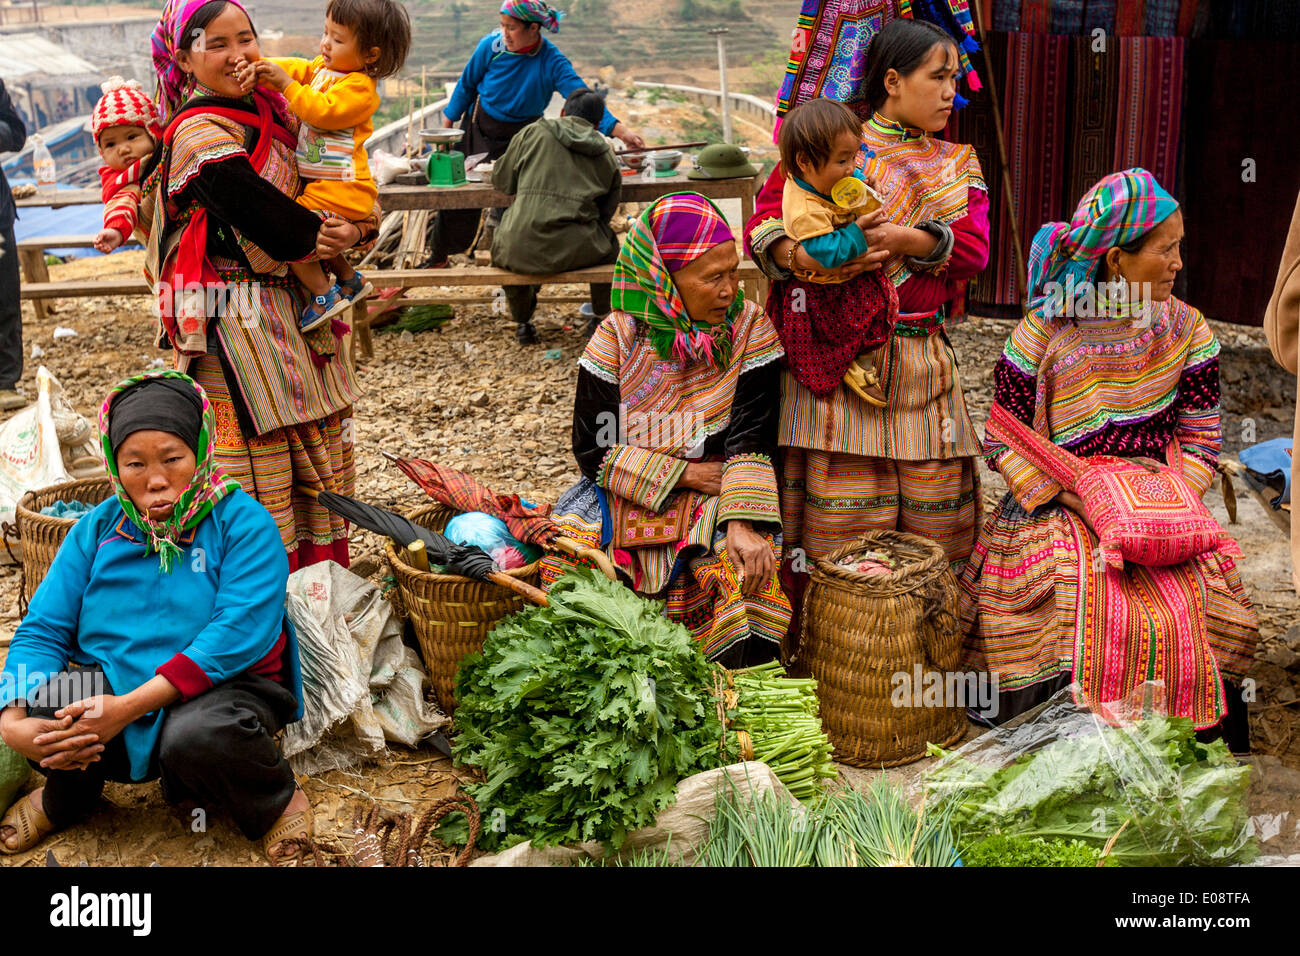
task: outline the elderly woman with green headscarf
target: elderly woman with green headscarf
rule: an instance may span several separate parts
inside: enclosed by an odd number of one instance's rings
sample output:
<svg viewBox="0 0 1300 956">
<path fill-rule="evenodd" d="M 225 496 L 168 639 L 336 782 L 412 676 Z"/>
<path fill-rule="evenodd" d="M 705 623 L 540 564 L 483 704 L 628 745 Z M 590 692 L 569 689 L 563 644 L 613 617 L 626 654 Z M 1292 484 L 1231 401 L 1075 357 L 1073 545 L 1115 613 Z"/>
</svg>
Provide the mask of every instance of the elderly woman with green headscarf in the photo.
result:
<svg viewBox="0 0 1300 956">
<path fill-rule="evenodd" d="M 1191 719 L 1198 730 L 1225 737 L 1235 752 L 1249 749 L 1245 704 L 1237 687 L 1253 660 L 1258 624 L 1229 545 L 1222 544 L 1179 563 L 1113 565 L 1104 555 L 1082 499 L 1054 476 L 1060 448 L 1085 461 L 1098 455 L 1130 458 L 1179 472 L 1194 493 L 1203 495 L 1212 483 L 1221 442 L 1218 344 L 1202 313 L 1171 295 L 1180 268 L 1183 219 L 1177 203 L 1146 170 L 1135 168 L 1106 176 L 1083 197 L 1070 223 L 1045 224 L 1033 239 L 1029 267 L 1030 311 L 1013 332 L 995 369 L 995 401 L 985 455 L 1011 489 L 984 525 L 961 581 L 969 663 L 993 675 L 1000 693 L 990 719 L 1002 723 L 1074 681 L 1086 699 L 1102 702 L 1124 699 L 1144 680 L 1163 681 L 1166 713 Z M 1166 512 L 1167 496 L 1133 493 L 1130 507 L 1166 524 L 1161 546 L 1178 546 L 1181 517 Z"/>
<path fill-rule="evenodd" d="M 302 713 L 298 647 L 284 611 L 288 561 L 273 517 L 214 461 L 214 415 L 203 389 L 180 372 L 162 371 L 129 378 L 109 394 L 99 415 L 103 451 L 114 494 L 79 521 L 68 534 L 13 638 L 0 681 L 0 737 L 45 775 L 45 786 L 19 800 L 0 823 L 0 853 L 28 851 L 52 830 L 74 824 L 93 810 L 106 781 L 139 782 L 161 777 L 164 796 L 171 802 L 226 808 L 249 839 L 261 838 L 273 863 L 300 854 L 311 831 L 309 806 L 273 736 Z"/>
<path fill-rule="evenodd" d="M 552 515 L 565 534 L 608 554 L 629 585 L 640 594 L 665 600 L 667 616 L 687 626 L 710 658 L 735 667 L 772 659 L 791 617 L 790 605 L 776 578 L 781 542 L 774 459 L 781 348 L 775 329 L 761 307 L 744 299 L 737 278 L 738 254 L 733 233 L 717 207 L 698 193 L 677 193 L 659 199 L 634 220 L 615 266 L 612 310 L 596 330 L 581 358 L 573 418 L 573 449 L 584 478 L 560 498 Z M 543 583 L 549 586 L 568 566 L 567 559 L 550 555 L 543 564 Z"/>
</svg>

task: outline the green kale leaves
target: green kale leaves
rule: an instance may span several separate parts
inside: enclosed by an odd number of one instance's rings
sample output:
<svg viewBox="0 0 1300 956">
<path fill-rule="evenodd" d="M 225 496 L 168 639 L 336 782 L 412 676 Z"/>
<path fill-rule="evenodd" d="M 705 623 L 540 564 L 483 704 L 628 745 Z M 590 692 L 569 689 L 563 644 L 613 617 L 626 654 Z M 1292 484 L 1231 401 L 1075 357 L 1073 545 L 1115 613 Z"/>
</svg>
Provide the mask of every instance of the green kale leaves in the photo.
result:
<svg viewBox="0 0 1300 956">
<path fill-rule="evenodd" d="M 584 568 L 568 573 L 551 589 L 548 608 L 529 607 L 495 625 L 481 653 L 465 657 L 458 672 L 455 755 L 459 763 L 481 769 L 486 782 L 466 785 L 484 815 L 481 843 L 490 850 L 530 839 L 539 846 L 598 840 L 617 850 L 629 831 L 648 825 L 673 800 L 678 780 L 717 765 L 722 734 L 715 706 L 710 702 L 711 670 L 688 631 L 664 617 L 659 604 L 645 600 L 593 570 Z"/>
</svg>

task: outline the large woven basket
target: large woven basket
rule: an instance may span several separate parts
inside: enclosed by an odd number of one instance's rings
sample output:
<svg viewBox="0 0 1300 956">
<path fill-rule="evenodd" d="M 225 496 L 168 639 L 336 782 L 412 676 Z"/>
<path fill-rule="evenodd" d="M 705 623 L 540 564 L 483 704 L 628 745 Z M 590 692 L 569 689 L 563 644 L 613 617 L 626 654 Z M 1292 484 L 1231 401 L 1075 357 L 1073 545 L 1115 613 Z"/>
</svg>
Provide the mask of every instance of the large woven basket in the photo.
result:
<svg viewBox="0 0 1300 956">
<path fill-rule="evenodd" d="M 967 725 L 963 706 L 925 706 L 935 702 L 913 688 L 918 673 L 938 672 L 945 688 L 959 664 L 961 639 L 956 610 L 958 587 L 942 548 L 927 539 L 899 531 L 870 532 L 816 560 L 806 594 L 800 647 L 797 652 L 816 681 L 823 725 L 835 749 L 835 759 L 864 769 L 896 766 L 923 758 L 928 742 L 949 747 L 963 736 Z M 897 572 L 871 576 L 835 565 L 836 560 L 866 550 L 885 551 L 902 560 Z"/>
<path fill-rule="evenodd" d="M 439 703 L 445 713 L 451 715 L 455 708 L 454 685 L 457 668 L 465 655 L 482 650 L 487 633 L 498 620 L 521 609 L 526 602 L 518 594 L 495 584 L 461 576 L 419 571 L 405 561 L 400 551 L 389 541 L 386 554 L 395 576 L 401 609 L 412 622 Z M 455 511 L 440 504 L 430 504 L 409 512 L 406 517 L 429 530 L 441 532 Z M 505 572 L 535 586 L 539 585 L 540 560 L 524 567 Z"/>
<path fill-rule="evenodd" d="M 111 482 L 106 476 L 70 481 L 27 492 L 16 505 L 16 525 L 22 548 L 23 585 L 22 590 L 23 611 L 48 571 L 64 539 L 75 524 L 77 519 L 41 515 L 40 510 L 61 500 L 66 502 L 79 501 L 95 506 L 113 495 Z"/>
</svg>

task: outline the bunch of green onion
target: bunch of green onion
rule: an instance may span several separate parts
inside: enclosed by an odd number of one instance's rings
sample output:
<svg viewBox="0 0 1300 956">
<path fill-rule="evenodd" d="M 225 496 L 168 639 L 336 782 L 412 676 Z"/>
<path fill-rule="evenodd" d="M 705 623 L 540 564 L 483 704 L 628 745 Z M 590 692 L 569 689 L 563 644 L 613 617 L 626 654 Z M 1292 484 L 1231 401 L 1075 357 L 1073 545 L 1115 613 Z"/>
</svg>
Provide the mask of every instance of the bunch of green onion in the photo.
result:
<svg viewBox="0 0 1300 956">
<path fill-rule="evenodd" d="M 728 672 L 729 692 L 724 692 L 727 756 L 763 761 L 799 800 L 810 800 L 824 791 L 824 781 L 835 779 L 837 774 L 831 759 L 833 748 L 822 729 L 815 680 L 789 678 L 780 664 L 774 661 L 766 664 Z"/>
</svg>

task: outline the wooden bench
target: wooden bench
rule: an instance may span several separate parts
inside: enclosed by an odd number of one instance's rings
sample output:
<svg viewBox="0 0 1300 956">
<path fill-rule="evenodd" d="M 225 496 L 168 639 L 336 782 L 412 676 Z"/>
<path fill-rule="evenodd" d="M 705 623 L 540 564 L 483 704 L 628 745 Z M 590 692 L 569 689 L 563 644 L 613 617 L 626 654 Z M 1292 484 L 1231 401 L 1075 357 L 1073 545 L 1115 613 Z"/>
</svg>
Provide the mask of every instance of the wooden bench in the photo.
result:
<svg viewBox="0 0 1300 956">
<path fill-rule="evenodd" d="M 437 269 L 375 270 L 363 273 L 375 289 L 400 288 L 484 286 L 495 287 L 529 285 L 611 283 L 615 266 L 611 264 L 580 269 L 547 275 L 524 275 L 493 267 L 459 266 Z M 467 299 L 433 293 L 416 297 L 386 300 L 373 296 L 358 308 L 354 307 L 351 322 L 355 331 L 359 355 L 371 358 L 373 350 L 370 328 L 372 312 L 386 307 L 443 303 L 465 303 Z M 760 269 L 751 260 L 740 260 L 739 276 L 748 297 L 761 303 L 760 295 L 765 295 L 766 282 Z"/>
<path fill-rule="evenodd" d="M 29 286 L 52 285 L 58 286 L 62 283 L 50 283 L 48 268 L 45 260 L 46 250 L 62 248 L 92 248 L 95 236 L 91 235 L 71 235 L 67 236 L 40 236 L 21 240 L 16 244 L 23 275 L 22 298 L 33 300 L 37 318 L 45 318 L 48 313 L 45 299 L 55 297 L 47 292 L 39 295 L 27 293 Z M 82 292 L 78 293 L 58 293 L 65 295 L 91 295 L 115 293 Z"/>
</svg>

